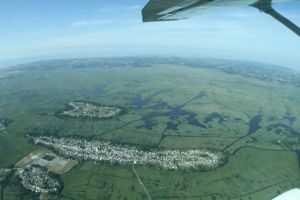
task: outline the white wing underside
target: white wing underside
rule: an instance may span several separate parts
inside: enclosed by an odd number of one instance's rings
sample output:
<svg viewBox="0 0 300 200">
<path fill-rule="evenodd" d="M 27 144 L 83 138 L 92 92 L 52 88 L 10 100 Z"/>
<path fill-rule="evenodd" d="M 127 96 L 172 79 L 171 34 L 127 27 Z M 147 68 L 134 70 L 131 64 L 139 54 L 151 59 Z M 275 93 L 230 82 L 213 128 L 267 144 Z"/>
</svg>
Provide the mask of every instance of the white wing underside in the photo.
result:
<svg viewBox="0 0 300 200">
<path fill-rule="evenodd" d="M 216 0 L 208 2 L 198 6 L 192 7 L 188 9 L 183 9 L 185 8 L 193 5 L 200 1 L 198 0 L 183 0 L 183 1 L 170 8 L 167 9 L 161 12 L 157 13 L 157 15 L 162 17 L 157 18 L 160 20 L 176 20 L 189 18 L 193 16 L 193 15 L 202 14 L 213 13 L 217 12 L 222 9 L 245 7 L 255 3 L 258 1 L 256 0 Z M 286 1 L 291 1 L 289 0 L 273 0 L 273 3 L 283 2 Z M 179 12 L 175 12 L 178 11 L 179 9 Z"/>
<path fill-rule="evenodd" d="M 226 8 L 234 8 L 250 6 L 254 7 L 267 14 L 271 16 L 277 20 L 299 36 L 300 36 L 300 28 L 295 24 L 283 16 L 272 8 L 272 4 L 281 2 L 290 1 L 294 0 L 150 0 L 147 4 L 142 10 L 143 20 L 145 22 L 162 21 L 166 21 L 179 20 L 189 18 L 193 15 L 198 14 L 203 14 L 211 12 L 218 12 L 218 10 Z"/>
</svg>

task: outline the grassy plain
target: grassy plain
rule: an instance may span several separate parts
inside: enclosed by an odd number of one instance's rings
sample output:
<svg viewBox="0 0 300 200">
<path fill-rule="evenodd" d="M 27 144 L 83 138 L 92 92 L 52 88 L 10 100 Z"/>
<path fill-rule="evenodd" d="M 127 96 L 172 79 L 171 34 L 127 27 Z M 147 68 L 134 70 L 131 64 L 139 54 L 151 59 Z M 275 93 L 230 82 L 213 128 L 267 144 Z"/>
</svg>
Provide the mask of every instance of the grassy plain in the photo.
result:
<svg viewBox="0 0 300 200">
<path fill-rule="evenodd" d="M 114 63 L 113 58 L 110 64 L 100 65 L 92 62 L 84 67 L 76 67 L 68 66 L 58 67 L 50 61 L 42 63 L 36 68 L 27 67 L 11 69 L 5 73 L 9 75 L 0 77 L 0 117 L 12 120 L 5 132 L 0 132 L 0 167 L 10 167 L 30 152 L 37 148 L 26 139 L 26 134 L 40 134 L 60 136 L 72 136 L 107 140 L 139 146 L 143 148 L 206 148 L 226 152 L 229 156 L 228 164 L 218 169 L 208 172 L 177 172 L 160 170 L 137 166 L 137 171 L 153 199 L 269 199 L 284 191 L 300 185 L 300 175 L 296 151 L 300 148 L 300 87 L 285 80 L 278 81 L 278 71 L 261 71 L 260 75 L 265 73 L 270 77 L 274 73 L 274 78 L 265 80 L 252 74 L 246 74 L 247 70 L 236 73 L 227 72 L 232 64 L 225 63 L 222 69 L 190 66 L 186 64 L 173 64 L 160 63 L 145 65 L 142 58 L 136 65 L 120 62 Z M 58 197 L 46 197 L 52 199 L 142 199 L 146 197 L 130 166 L 116 166 L 108 164 L 97 164 L 89 162 L 82 162 L 70 172 L 62 176 L 64 187 L 62 195 Z M 115 105 L 126 108 L 126 113 L 109 120 L 79 119 L 56 116 L 72 101 L 86 101 L 104 105 Z M 17 183 L 17 179 L 13 177 L 8 185 L 3 190 L 3 199 L 19 199 L 22 195 L 30 199 L 36 196 L 27 195 Z"/>
</svg>

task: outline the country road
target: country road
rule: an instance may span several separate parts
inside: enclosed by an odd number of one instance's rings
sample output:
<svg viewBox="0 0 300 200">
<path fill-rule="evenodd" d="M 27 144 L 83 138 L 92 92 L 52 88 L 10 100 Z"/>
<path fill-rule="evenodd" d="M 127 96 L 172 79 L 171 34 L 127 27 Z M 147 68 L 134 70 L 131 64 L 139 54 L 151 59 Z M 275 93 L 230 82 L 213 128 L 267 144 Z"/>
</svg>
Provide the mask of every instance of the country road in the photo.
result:
<svg viewBox="0 0 300 200">
<path fill-rule="evenodd" d="M 132 167 L 133 171 L 137 178 L 140 184 L 143 188 L 149 200 L 153 200 L 152 199 L 148 192 L 146 188 L 142 182 L 135 168 L 134 163 L 133 163 Z"/>
</svg>

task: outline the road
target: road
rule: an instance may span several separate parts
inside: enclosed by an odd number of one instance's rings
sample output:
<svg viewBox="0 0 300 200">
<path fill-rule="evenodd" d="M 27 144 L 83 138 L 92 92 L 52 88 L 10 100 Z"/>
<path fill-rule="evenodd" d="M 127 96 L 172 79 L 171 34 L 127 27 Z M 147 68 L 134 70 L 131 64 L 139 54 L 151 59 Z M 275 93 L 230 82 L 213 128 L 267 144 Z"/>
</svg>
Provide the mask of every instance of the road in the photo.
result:
<svg viewBox="0 0 300 200">
<path fill-rule="evenodd" d="M 149 193 L 144 185 L 141 180 L 135 168 L 135 166 L 133 163 L 132 167 L 133 171 L 136 176 L 138 180 L 138 181 L 144 190 L 149 200 L 152 200 L 151 195 L 150 197 Z"/>
</svg>

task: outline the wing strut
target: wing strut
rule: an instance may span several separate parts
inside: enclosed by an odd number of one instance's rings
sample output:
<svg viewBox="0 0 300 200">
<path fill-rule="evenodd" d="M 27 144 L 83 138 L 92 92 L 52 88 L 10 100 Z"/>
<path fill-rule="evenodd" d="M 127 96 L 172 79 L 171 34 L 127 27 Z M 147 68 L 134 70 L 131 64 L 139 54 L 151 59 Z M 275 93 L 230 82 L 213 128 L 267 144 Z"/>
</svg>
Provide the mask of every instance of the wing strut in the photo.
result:
<svg viewBox="0 0 300 200">
<path fill-rule="evenodd" d="M 272 8 L 272 0 L 259 0 L 259 1 L 251 5 L 251 6 L 256 8 L 265 13 L 268 14 L 273 17 L 284 25 L 300 37 L 300 28 L 295 24 L 280 14 Z"/>
</svg>

